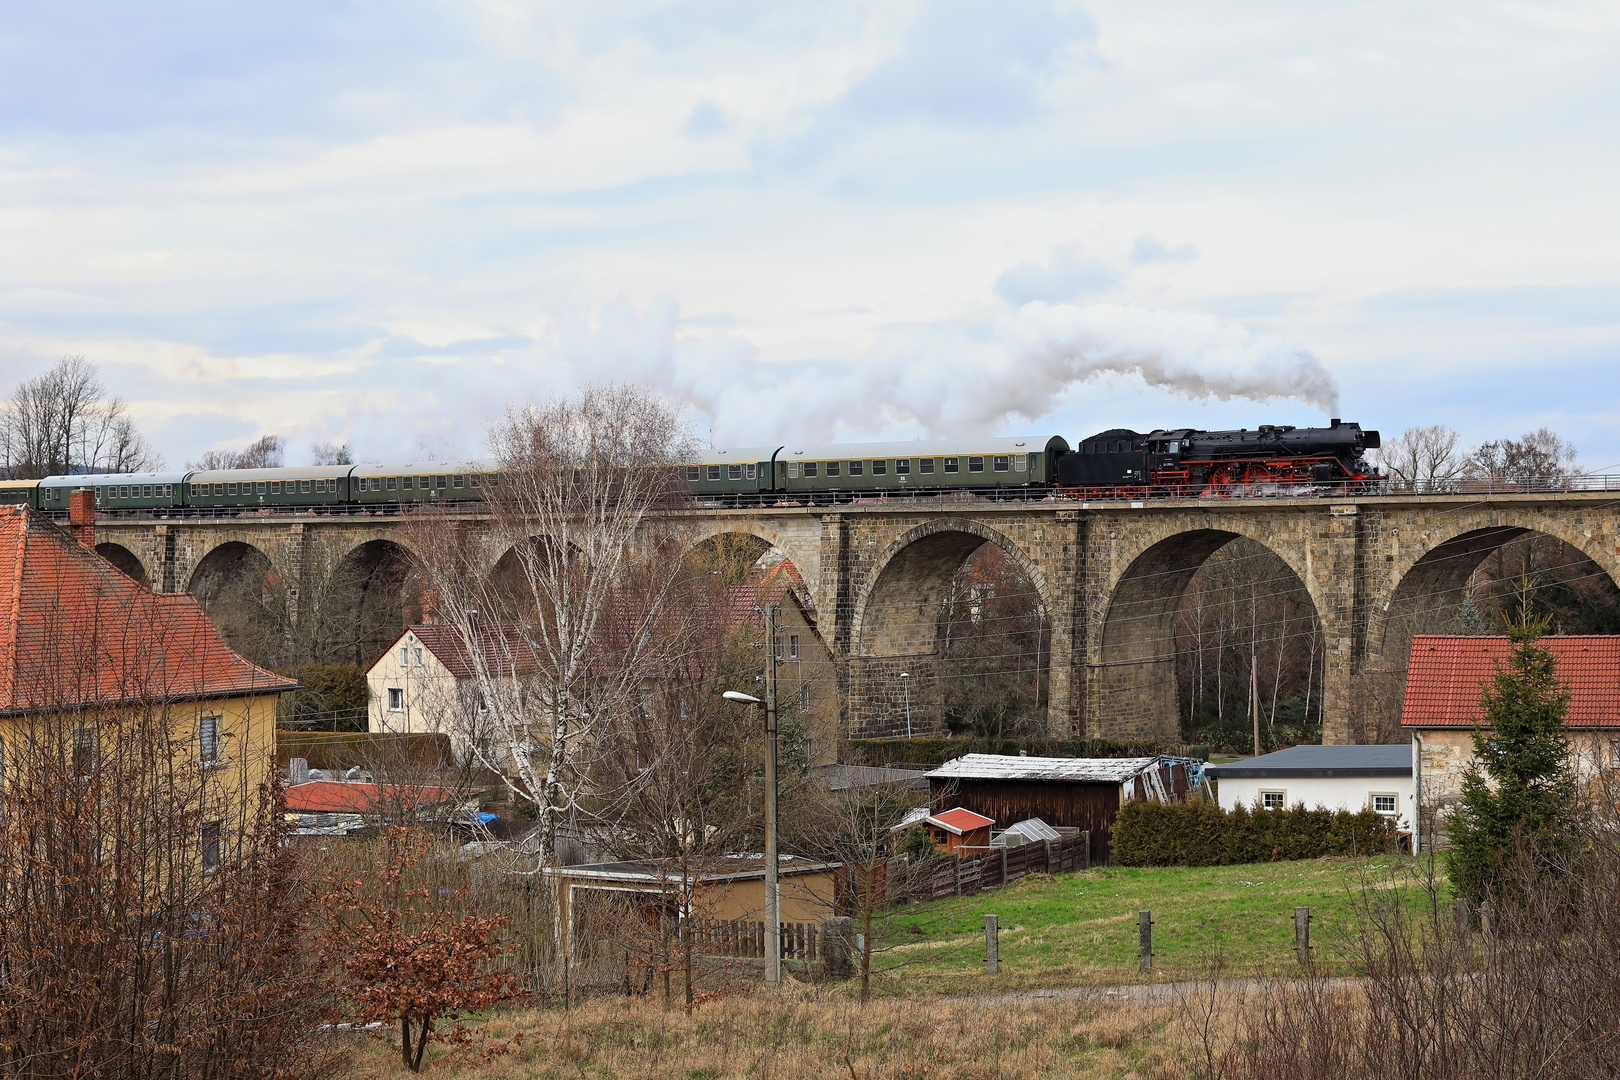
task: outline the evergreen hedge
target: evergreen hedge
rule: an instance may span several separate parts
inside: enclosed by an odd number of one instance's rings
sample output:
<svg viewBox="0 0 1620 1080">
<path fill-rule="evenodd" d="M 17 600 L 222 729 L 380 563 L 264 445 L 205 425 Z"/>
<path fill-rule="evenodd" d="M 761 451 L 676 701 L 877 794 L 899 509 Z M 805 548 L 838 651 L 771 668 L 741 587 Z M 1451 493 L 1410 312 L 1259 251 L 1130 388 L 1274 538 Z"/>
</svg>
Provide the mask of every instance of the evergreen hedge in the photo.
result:
<svg viewBox="0 0 1620 1080">
<path fill-rule="evenodd" d="M 1280 810 L 1253 809 L 1240 806 L 1230 812 L 1204 800 L 1168 803 L 1132 800 L 1123 806 L 1112 828 L 1111 850 L 1113 862 L 1129 866 L 1207 866 L 1388 852 L 1396 841 L 1393 821 L 1371 810 L 1349 811 L 1296 806 Z"/>
</svg>

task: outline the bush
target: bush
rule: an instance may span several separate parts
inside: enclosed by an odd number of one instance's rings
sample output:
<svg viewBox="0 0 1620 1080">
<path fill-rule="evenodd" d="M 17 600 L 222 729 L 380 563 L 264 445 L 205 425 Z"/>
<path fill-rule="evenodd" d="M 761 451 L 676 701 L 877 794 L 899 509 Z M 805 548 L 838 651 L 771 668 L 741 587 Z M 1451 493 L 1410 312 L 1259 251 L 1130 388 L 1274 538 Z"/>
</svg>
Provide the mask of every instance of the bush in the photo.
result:
<svg viewBox="0 0 1620 1080">
<path fill-rule="evenodd" d="M 1112 860 L 1126 866 L 1204 866 L 1359 854 L 1390 849 L 1394 841 L 1394 823 L 1371 810 L 1347 811 L 1297 806 L 1282 810 L 1260 810 L 1240 806 L 1229 812 L 1203 799 L 1181 803 L 1131 801 L 1122 808 L 1112 828 Z"/>
</svg>

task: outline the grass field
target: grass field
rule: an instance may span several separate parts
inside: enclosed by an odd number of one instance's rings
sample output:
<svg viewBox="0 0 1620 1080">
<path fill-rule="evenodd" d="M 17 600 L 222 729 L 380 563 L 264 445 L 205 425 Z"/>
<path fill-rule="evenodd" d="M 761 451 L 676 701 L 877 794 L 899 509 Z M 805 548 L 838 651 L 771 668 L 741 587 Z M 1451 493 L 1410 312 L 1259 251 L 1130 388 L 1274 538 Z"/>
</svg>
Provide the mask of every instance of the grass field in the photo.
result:
<svg viewBox="0 0 1620 1080">
<path fill-rule="evenodd" d="M 1367 893 L 1380 901 L 1427 906 L 1428 898 L 1421 887 L 1429 866 L 1427 860 L 1388 856 L 1369 860 L 1336 859 L 1191 868 L 1108 868 L 1051 877 L 1031 876 L 974 897 L 949 899 L 898 909 L 881 931 L 873 968 L 892 968 L 879 983 L 884 993 L 955 992 L 994 987 L 1050 986 L 1129 981 L 1203 969 L 1218 956 L 1234 971 L 1285 970 L 1294 966 L 1293 907 L 1303 904 L 1312 910 L 1311 936 L 1315 961 L 1331 970 L 1348 970 L 1345 935 L 1353 929 L 1355 907 Z M 1145 977 L 1138 972 L 1138 910 L 1151 909 L 1156 973 Z M 994 978 L 984 975 L 984 915 L 998 915 L 1001 973 Z M 1442 878 L 1440 903 L 1450 903 Z"/>
</svg>

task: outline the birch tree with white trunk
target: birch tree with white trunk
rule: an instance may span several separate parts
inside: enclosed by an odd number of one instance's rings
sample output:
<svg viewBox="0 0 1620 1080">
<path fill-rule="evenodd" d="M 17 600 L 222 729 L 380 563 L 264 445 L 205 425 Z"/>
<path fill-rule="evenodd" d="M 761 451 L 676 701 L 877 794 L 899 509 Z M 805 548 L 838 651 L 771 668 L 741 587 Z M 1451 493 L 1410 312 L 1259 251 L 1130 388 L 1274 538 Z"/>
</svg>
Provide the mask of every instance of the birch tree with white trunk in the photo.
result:
<svg viewBox="0 0 1620 1080">
<path fill-rule="evenodd" d="M 690 501 L 682 467 L 696 448 L 676 409 L 644 385 L 588 385 L 570 397 L 512 409 L 490 432 L 493 472 L 480 473 L 483 501 L 477 518 L 434 508 L 417 514 L 401 538 L 416 555 L 427 607 L 461 635 L 482 703 L 480 739 L 469 740 L 479 763 L 503 776 L 514 797 L 532 803 L 538 823 L 540 863 L 553 862 L 561 823 L 608 814 L 614 794 L 594 784 L 592 755 L 613 742 L 611 733 L 640 710 L 659 664 L 661 619 L 671 598 L 679 560 L 667 515 Z"/>
</svg>

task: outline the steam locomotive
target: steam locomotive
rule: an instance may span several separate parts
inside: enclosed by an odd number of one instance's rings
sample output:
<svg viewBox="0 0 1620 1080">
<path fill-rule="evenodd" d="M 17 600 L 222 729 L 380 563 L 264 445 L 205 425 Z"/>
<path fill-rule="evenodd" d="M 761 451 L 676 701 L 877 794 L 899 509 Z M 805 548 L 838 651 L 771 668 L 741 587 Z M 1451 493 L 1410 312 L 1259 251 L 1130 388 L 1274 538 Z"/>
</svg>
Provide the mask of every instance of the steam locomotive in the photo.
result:
<svg viewBox="0 0 1620 1080">
<path fill-rule="evenodd" d="M 1381 447 L 1379 432 L 1333 418 L 1328 428 L 1299 428 L 1289 425 L 1263 425 L 1252 431 L 1157 430 L 1144 434 L 1126 429 L 1110 429 L 1082 442 L 1077 449 L 1058 460 L 1056 487 L 1065 494 L 1081 499 L 1306 494 L 1321 490 L 1362 492 L 1373 489 L 1381 478 L 1365 460 L 1363 452 Z"/>
</svg>

